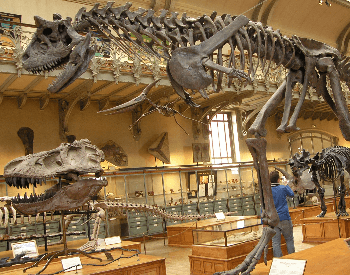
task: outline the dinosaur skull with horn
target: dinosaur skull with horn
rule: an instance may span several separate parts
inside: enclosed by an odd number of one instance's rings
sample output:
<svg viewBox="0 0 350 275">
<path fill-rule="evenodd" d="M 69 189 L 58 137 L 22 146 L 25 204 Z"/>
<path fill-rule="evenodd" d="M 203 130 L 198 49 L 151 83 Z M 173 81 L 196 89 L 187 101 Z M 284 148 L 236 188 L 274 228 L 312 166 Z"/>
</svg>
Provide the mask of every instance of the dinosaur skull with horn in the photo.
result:
<svg viewBox="0 0 350 275">
<path fill-rule="evenodd" d="M 51 92 L 59 92 L 76 80 L 79 76 L 85 72 L 91 59 L 94 55 L 95 49 L 89 46 L 91 35 L 87 34 L 85 37 L 77 33 L 71 25 L 71 18 L 62 19 L 60 15 L 54 14 L 54 21 L 48 21 L 38 16 L 34 17 L 37 30 L 26 50 L 23 55 L 23 68 L 34 73 L 39 73 L 42 71 L 49 71 L 54 70 L 66 64 L 64 71 L 62 72 L 48 89 Z"/>
</svg>

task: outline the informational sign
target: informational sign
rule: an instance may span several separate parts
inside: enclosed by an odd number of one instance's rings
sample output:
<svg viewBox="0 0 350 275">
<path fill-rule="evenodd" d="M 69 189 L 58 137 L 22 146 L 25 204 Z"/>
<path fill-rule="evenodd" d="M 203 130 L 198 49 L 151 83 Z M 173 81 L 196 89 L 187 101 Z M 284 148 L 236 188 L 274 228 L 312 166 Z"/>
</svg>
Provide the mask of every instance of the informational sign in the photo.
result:
<svg viewBox="0 0 350 275">
<path fill-rule="evenodd" d="M 282 275 L 280 274 L 287 275 L 303 275 L 306 263 L 306 260 L 302 260 L 288 259 L 273 258 L 272 264 L 271 266 L 269 275 Z"/>
<path fill-rule="evenodd" d="M 113 237 L 105 238 L 105 244 L 108 245 L 118 244 L 121 243 L 121 239 L 120 236 L 115 236 Z"/>
<path fill-rule="evenodd" d="M 237 229 L 240 229 L 245 227 L 245 221 L 243 220 L 239 220 L 241 221 L 237 221 Z"/>
<path fill-rule="evenodd" d="M 218 221 L 219 220 L 225 220 L 225 216 L 223 212 L 217 212 L 219 213 L 215 213 L 215 215 Z"/>
<path fill-rule="evenodd" d="M 24 254 L 23 258 L 24 257 L 37 257 L 38 255 L 38 251 L 35 239 L 31 241 L 21 242 L 15 243 L 11 243 L 11 248 L 13 252 L 13 257 L 16 257 L 17 255 Z"/>
<path fill-rule="evenodd" d="M 61 260 L 62 265 L 64 272 L 72 271 L 80 269 L 82 269 L 82 267 L 80 257 L 73 257 L 69 258 L 66 258 Z"/>
</svg>

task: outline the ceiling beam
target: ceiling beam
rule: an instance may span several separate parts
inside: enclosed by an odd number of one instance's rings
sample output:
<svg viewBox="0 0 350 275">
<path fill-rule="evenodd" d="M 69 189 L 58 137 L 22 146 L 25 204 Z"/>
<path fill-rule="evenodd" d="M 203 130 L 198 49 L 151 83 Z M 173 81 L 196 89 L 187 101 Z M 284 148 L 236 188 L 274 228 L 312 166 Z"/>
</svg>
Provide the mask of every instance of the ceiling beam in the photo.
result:
<svg viewBox="0 0 350 275">
<path fill-rule="evenodd" d="M 18 77 L 16 74 L 10 74 L 12 75 L 8 76 L 4 82 L 0 87 L 0 93 L 4 92 Z"/>
</svg>

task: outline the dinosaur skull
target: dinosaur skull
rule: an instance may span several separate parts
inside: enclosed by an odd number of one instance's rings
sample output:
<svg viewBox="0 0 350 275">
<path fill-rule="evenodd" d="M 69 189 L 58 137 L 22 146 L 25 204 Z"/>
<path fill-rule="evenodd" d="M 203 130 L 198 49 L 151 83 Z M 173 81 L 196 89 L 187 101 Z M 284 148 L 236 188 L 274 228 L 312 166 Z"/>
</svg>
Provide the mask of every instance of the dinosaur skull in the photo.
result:
<svg viewBox="0 0 350 275">
<path fill-rule="evenodd" d="M 59 92 L 80 76 L 87 69 L 90 59 L 94 56 L 95 49 L 89 47 L 91 37 L 90 33 L 84 37 L 75 31 L 71 24 L 71 18 L 61 19 L 61 15 L 54 15 L 54 21 L 48 21 L 38 16 L 34 17 L 37 28 L 37 30 L 23 55 L 23 68 L 34 73 L 39 73 L 43 71 L 50 71 L 58 68 L 65 64 L 67 64 L 63 72 L 57 78 L 51 86 L 47 89 L 52 92 Z"/>
<path fill-rule="evenodd" d="M 4 169 L 4 175 L 7 185 L 19 188 L 28 188 L 31 183 L 35 186 L 50 177 L 61 177 L 68 180 L 74 179 L 76 182 L 72 184 L 65 182 L 60 182 L 56 185 L 46 190 L 44 194 L 39 195 L 33 194 L 28 197 L 26 193 L 23 198 L 19 196 L 12 198 L 12 205 L 23 214 L 32 215 L 39 213 L 46 212 L 75 209 L 79 208 L 99 192 L 107 184 L 107 180 L 87 179 L 79 179 L 78 176 L 83 174 L 94 173 L 96 177 L 100 177 L 104 173 L 99 163 L 104 160 L 104 153 L 86 139 L 71 143 L 62 143 L 58 148 L 17 158 L 9 162 Z"/>
<path fill-rule="evenodd" d="M 79 175 L 90 173 L 95 173 L 98 177 L 104 172 L 99 163 L 104 160 L 104 153 L 86 139 L 84 139 L 70 143 L 62 143 L 58 148 L 48 151 L 41 152 L 17 158 L 9 162 L 4 169 L 4 176 L 8 185 L 17 187 L 18 188 L 28 188 L 31 183 L 35 186 L 43 181 L 47 178 L 54 177 L 62 177 L 68 179 L 77 179 L 78 174 Z"/>
</svg>

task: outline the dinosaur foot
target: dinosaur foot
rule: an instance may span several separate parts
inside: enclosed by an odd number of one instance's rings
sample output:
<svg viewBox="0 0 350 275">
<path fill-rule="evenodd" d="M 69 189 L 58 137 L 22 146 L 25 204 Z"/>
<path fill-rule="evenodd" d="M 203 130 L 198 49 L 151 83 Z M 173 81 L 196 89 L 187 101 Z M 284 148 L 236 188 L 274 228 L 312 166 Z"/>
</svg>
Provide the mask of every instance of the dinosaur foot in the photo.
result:
<svg viewBox="0 0 350 275">
<path fill-rule="evenodd" d="M 270 241 L 275 234 L 275 232 L 273 228 L 269 226 L 263 228 L 263 232 L 259 242 L 255 247 L 247 256 L 243 262 L 235 268 L 231 270 L 222 272 L 218 272 L 213 275 L 239 275 L 237 274 L 245 275 L 249 275 L 251 271 L 253 271 L 256 265 L 260 259 L 263 252 L 264 251 L 265 251 L 264 256 L 264 261 L 266 265 L 267 263 L 267 249 Z"/>
<path fill-rule="evenodd" d="M 78 250 L 87 252 L 88 251 L 92 251 L 96 250 L 97 246 L 98 246 L 97 241 L 98 240 L 93 240 L 89 241 L 85 244 L 82 246 L 78 248 Z"/>
<path fill-rule="evenodd" d="M 347 210 L 340 210 L 337 214 L 337 216 L 349 216 L 349 214 L 345 211 Z"/>
<path fill-rule="evenodd" d="M 323 211 L 318 215 L 315 217 L 324 217 L 326 213 L 326 211 Z"/>
</svg>

